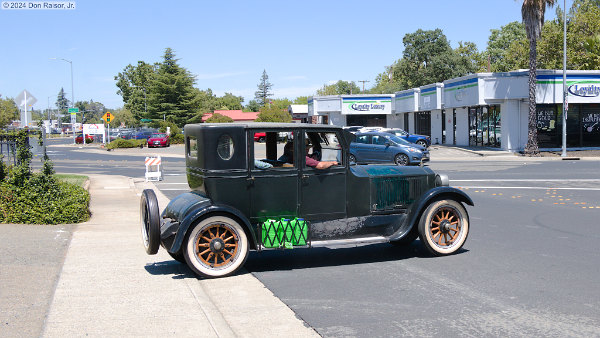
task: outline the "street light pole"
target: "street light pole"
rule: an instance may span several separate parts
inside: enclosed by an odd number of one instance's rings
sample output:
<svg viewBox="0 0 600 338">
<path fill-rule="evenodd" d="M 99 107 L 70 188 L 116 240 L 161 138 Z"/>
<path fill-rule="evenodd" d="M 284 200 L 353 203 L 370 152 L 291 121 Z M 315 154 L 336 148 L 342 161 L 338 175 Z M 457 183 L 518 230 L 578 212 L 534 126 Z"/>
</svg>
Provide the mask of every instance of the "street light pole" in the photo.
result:
<svg viewBox="0 0 600 338">
<path fill-rule="evenodd" d="M 74 108 L 74 98 L 73 79 L 73 72 L 72 61 L 60 58 L 49 58 L 52 59 L 56 59 L 65 61 L 70 63 L 71 69 L 71 78 L 72 94 L 72 98 L 71 107 Z M 75 143 L 76 145 L 75 136 L 74 126 L 72 122 L 72 127 L 74 145 Z"/>
<path fill-rule="evenodd" d="M 567 133 L 567 118 L 566 116 L 568 108 L 567 107 L 567 99 L 568 91 L 567 93 L 566 70 L 566 34 L 567 27 L 566 18 L 566 0 L 564 0 L 563 22 L 564 26 L 563 28 L 564 32 L 563 41 L 563 106 L 562 129 L 562 150 L 561 157 L 567 157 L 566 147 L 567 139 L 566 135 Z"/>
</svg>

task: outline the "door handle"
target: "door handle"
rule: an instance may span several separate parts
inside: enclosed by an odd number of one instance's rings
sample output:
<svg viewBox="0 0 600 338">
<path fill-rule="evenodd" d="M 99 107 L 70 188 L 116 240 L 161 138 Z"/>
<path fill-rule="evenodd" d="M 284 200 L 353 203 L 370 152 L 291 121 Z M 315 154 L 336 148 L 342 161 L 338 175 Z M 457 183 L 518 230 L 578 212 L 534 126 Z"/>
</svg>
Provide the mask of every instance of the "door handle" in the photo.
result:
<svg viewBox="0 0 600 338">
<path fill-rule="evenodd" d="M 246 179 L 249 181 L 254 181 L 255 178 L 254 177 L 250 177 Z"/>
<path fill-rule="evenodd" d="M 305 179 L 309 177 L 308 175 L 302 175 L 302 178 Z"/>
</svg>

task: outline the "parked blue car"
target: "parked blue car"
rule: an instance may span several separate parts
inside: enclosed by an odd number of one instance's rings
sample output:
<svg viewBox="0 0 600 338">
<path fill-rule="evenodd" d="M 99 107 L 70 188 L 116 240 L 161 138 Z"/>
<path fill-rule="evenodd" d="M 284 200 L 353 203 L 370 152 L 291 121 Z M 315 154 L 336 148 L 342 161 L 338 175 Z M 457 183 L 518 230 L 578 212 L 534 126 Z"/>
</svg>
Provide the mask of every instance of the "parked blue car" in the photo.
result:
<svg viewBox="0 0 600 338">
<path fill-rule="evenodd" d="M 142 132 L 138 132 L 131 136 L 131 139 L 141 140 L 142 139 L 146 139 L 150 138 L 153 132 L 151 131 L 140 131 Z"/>
<path fill-rule="evenodd" d="M 378 131 L 393 134 L 408 141 L 408 142 L 416 144 L 428 148 L 431 144 L 431 140 L 430 136 L 414 134 L 411 134 L 399 128 L 390 128 L 384 129 Z"/>
<path fill-rule="evenodd" d="M 366 133 L 357 133 L 355 139 L 350 145 L 350 162 L 363 163 L 392 162 L 398 165 L 417 165 L 423 162 L 428 162 L 430 158 L 429 152 L 426 148 L 416 144 L 413 144 L 399 137 L 392 134 L 380 132 L 368 132 Z"/>
</svg>

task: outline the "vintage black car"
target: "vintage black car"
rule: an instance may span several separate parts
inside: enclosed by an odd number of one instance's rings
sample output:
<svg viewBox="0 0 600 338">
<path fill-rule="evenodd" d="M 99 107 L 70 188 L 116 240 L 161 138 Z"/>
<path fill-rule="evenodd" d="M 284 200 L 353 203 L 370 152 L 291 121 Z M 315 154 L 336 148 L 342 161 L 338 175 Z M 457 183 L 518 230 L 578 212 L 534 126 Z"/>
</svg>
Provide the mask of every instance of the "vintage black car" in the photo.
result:
<svg viewBox="0 0 600 338">
<path fill-rule="evenodd" d="M 185 147 L 188 183 L 191 191 L 172 199 L 160 216 L 157 200 L 152 189 L 143 190 L 141 204 L 141 220 L 143 241 L 148 254 L 156 254 L 161 245 L 174 259 L 188 264 L 193 271 L 203 277 L 221 277 L 231 275 L 244 265 L 250 250 L 277 250 L 361 243 L 375 243 L 388 242 L 395 245 L 407 245 L 420 238 L 422 243 L 433 255 L 442 256 L 457 252 L 466 241 L 469 230 L 469 216 L 463 204 L 473 205 L 472 200 L 461 190 L 449 187 L 447 175 L 436 175 L 428 166 L 400 167 L 392 165 L 357 165 L 350 161 L 349 145 L 356 135 L 335 126 L 304 124 L 249 123 L 245 124 L 194 124 L 185 126 Z M 254 134 L 266 132 L 266 143 L 254 142 Z M 317 169 L 315 163 L 326 164 L 327 169 Z M 288 135 L 287 142 L 281 140 L 280 133 Z"/>
</svg>

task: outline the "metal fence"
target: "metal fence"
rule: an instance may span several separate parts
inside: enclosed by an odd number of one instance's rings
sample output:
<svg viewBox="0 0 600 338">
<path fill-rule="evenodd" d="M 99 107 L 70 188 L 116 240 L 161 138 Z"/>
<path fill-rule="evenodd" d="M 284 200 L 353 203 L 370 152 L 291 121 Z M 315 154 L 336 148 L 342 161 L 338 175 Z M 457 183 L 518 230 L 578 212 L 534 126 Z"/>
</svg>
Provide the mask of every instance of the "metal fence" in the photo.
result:
<svg viewBox="0 0 600 338">
<path fill-rule="evenodd" d="M 1 158 L 4 163 L 8 165 L 17 165 L 17 135 L 0 135 L 0 150 Z"/>
</svg>

